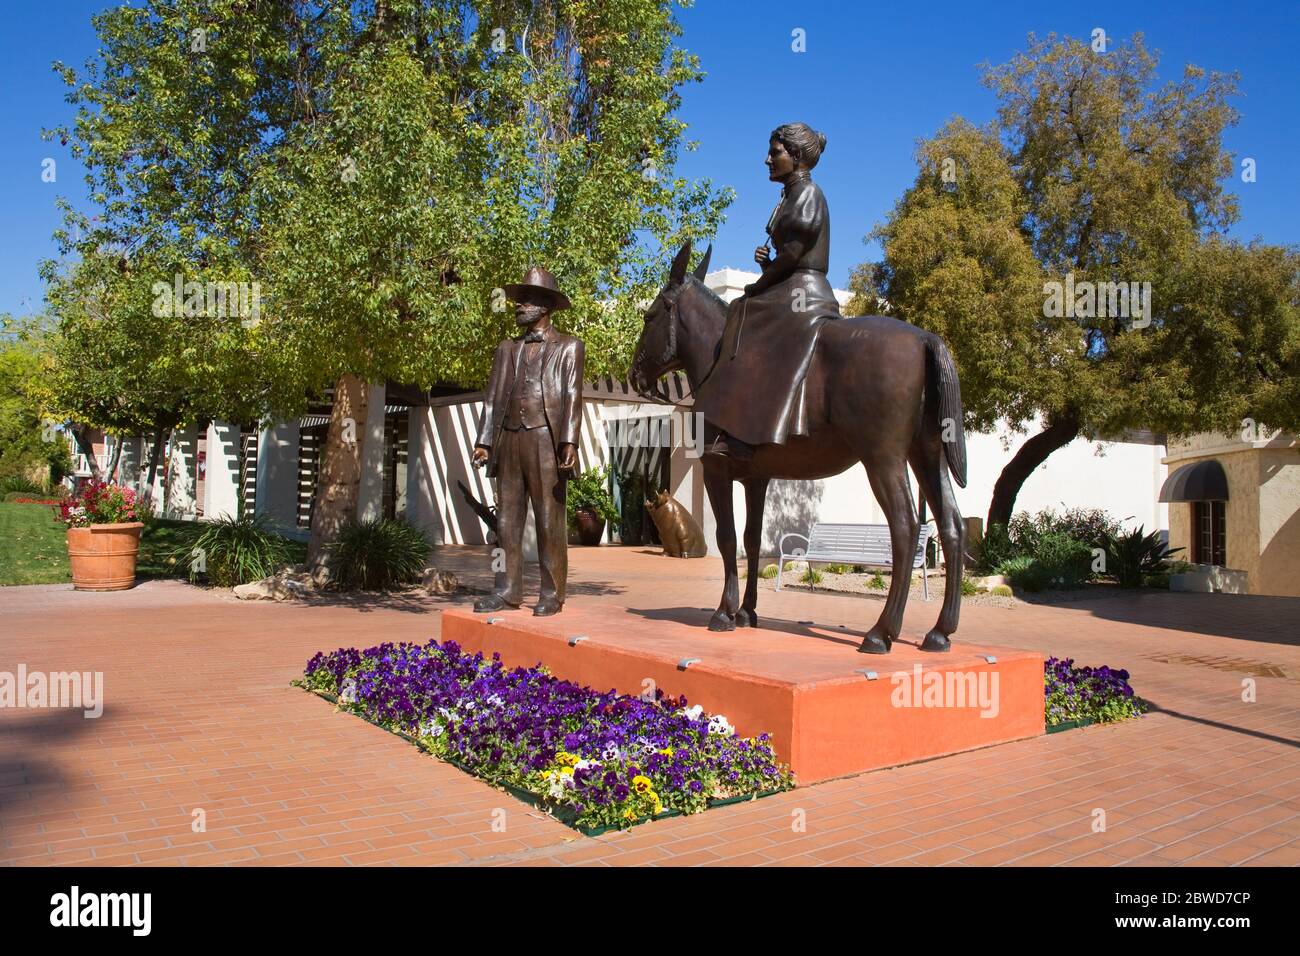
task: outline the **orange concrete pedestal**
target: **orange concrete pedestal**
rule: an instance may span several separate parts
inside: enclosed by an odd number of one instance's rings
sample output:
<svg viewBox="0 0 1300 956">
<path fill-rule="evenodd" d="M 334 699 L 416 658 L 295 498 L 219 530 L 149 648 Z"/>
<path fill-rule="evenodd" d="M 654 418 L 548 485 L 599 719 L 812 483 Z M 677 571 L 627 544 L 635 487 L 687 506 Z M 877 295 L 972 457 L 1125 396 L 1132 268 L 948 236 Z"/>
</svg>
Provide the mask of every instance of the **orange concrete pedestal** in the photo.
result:
<svg viewBox="0 0 1300 956">
<path fill-rule="evenodd" d="M 573 601 L 558 616 L 535 619 L 527 608 L 484 615 L 454 608 L 443 612 L 442 637 L 471 652 L 498 653 L 509 667 L 543 664 L 556 676 L 593 687 L 636 695 L 657 687 L 728 718 L 744 736 L 770 732 L 778 755 L 790 764 L 801 784 L 934 757 L 1044 733 L 1043 656 L 1014 649 L 956 644 L 948 654 L 924 654 L 912 643 L 896 642 L 889 656 L 857 654 L 861 636 L 838 628 L 763 619 L 761 628 L 714 634 L 705 628 L 710 612 L 650 611 Z"/>
</svg>

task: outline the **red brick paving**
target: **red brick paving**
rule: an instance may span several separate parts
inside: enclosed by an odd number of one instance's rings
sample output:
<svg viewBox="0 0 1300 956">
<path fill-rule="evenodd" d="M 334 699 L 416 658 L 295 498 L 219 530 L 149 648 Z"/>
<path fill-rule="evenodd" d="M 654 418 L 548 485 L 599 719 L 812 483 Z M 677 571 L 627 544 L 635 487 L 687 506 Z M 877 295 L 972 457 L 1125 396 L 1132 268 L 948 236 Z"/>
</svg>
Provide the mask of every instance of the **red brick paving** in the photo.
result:
<svg viewBox="0 0 1300 956">
<path fill-rule="evenodd" d="M 303 605 L 249 603 L 175 582 L 153 582 L 117 595 L 78 593 L 63 585 L 0 590 L 0 671 L 103 670 L 107 705 L 97 721 L 66 710 L 0 710 L 0 862 L 19 865 L 665 864 L 790 865 L 938 864 L 1195 865 L 1300 865 L 1300 599 L 1156 593 L 1007 608 L 967 606 L 958 639 L 1007 645 L 1130 669 L 1135 687 L 1161 710 L 1137 722 L 1072 731 L 826 783 L 765 799 L 589 839 L 386 733 L 287 685 L 316 650 L 438 635 L 440 601 L 401 599 Z M 718 561 L 672 561 L 635 549 L 573 550 L 571 600 L 593 600 L 605 593 L 624 606 L 711 608 L 717 603 Z M 876 599 L 764 590 L 759 613 L 864 631 L 880 609 Z M 447 548 L 442 559 L 476 581 L 483 577 L 478 550 Z M 912 601 L 906 631 L 917 637 L 931 624 L 938 605 Z M 1257 703 L 1241 701 L 1244 678 L 1255 679 Z M 191 829 L 196 808 L 206 812 L 206 831 Z M 1097 810 L 1104 811 L 1105 832 L 1093 832 Z"/>
</svg>

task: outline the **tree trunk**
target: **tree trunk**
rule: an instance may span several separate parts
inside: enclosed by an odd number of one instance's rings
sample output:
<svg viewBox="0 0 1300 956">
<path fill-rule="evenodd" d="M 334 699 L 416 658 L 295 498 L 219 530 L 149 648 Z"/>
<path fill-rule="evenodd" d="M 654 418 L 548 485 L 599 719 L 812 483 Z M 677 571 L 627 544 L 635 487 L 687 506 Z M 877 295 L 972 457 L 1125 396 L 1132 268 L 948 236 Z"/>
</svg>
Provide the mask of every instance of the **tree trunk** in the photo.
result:
<svg viewBox="0 0 1300 956">
<path fill-rule="evenodd" d="M 1034 470 L 1046 461 L 1051 454 L 1077 437 L 1079 430 L 1078 416 L 1072 409 L 1060 415 L 1052 416 L 1043 431 L 1032 437 L 1023 445 L 1002 471 L 995 485 L 986 523 L 986 531 L 997 525 L 1007 525 L 1010 521 L 1017 496 L 1023 484 Z"/>
<path fill-rule="evenodd" d="M 146 501 L 152 501 L 154 483 L 156 479 L 158 464 L 162 456 L 165 432 L 164 428 L 160 426 L 156 430 L 152 448 L 147 476 L 147 481 L 143 489 L 140 489 L 139 495 Z"/>
<path fill-rule="evenodd" d="M 69 428 L 80 453 L 86 457 L 92 478 L 98 480 L 102 479 L 103 475 L 94 452 L 93 441 L 89 438 L 86 426 L 74 423 Z"/>
<path fill-rule="evenodd" d="M 325 546 L 334 541 L 343 525 L 355 518 L 358 506 L 362 456 L 368 407 L 369 389 L 365 382 L 353 375 L 344 375 L 336 382 L 332 412 L 325 443 L 321 453 L 320 470 L 312 511 L 307 560 L 309 565 L 317 566 L 323 563 Z"/>
<path fill-rule="evenodd" d="M 114 445 L 105 474 L 106 480 L 111 481 L 116 481 L 116 474 L 120 461 L 122 444 L 122 440 L 120 436 L 115 436 L 114 441 Z"/>
</svg>

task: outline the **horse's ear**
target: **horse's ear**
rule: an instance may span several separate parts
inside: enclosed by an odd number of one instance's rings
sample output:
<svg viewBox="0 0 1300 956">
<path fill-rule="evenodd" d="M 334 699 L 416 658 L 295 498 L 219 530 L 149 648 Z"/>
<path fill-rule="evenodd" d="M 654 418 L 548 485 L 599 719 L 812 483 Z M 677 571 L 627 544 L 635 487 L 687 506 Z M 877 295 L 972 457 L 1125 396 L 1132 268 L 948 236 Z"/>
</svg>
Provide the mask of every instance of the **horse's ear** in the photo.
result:
<svg viewBox="0 0 1300 956">
<path fill-rule="evenodd" d="M 691 241 L 688 239 L 682 246 L 671 263 L 669 278 L 672 284 L 680 283 L 685 277 L 692 247 Z"/>
<path fill-rule="evenodd" d="M 694 277 L 702 282 L 704 281 L 707 272 L 711 257 L 712 249 L 712 244 L 710 243 L 693 273 Z"/>
</svg>

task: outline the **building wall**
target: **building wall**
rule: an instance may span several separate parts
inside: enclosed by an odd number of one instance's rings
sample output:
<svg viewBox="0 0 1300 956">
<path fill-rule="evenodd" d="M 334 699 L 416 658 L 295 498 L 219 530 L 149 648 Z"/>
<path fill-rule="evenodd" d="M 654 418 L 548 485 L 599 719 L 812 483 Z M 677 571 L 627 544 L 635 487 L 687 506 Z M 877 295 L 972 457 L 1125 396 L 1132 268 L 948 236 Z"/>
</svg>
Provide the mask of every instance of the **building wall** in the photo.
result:
<svg viewBox="0 0 1300 956">
<path fill-rule="evenodd" d="M 1300 448 L 1263 448 L 1258 451 L 1259 551 L 1257 575 L 1252 575 L 1251 593 L 1300 596 Z"/>
</svg>

